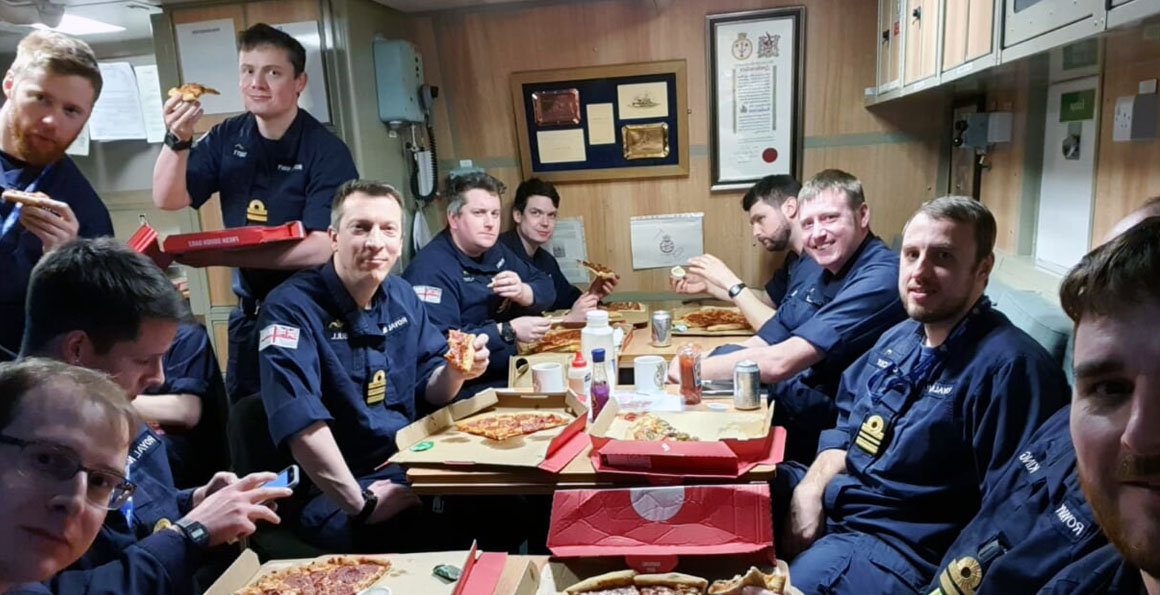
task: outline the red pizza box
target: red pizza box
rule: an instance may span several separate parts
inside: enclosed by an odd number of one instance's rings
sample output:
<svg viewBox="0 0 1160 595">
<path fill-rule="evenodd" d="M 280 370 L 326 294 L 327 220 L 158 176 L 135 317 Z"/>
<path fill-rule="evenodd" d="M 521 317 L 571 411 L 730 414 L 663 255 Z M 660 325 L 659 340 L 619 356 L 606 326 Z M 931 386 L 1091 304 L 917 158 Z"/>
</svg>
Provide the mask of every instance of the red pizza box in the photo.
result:
<svg viewBox="0 0 1160 595">
<path fill-rule="evenodd" d="M 525 389 L 487 389 L 466 400 L 455 402 L 405 427 L 396 434 L 397 453 L 384 463 L 441 467 L 473 465 L 507 467 L 535 467 L 556 474 L 587 446 L 587 437 L 583 433 L 587 408 L 572 393 L 538 393 Z M 563 413 L 574 418 L 570 424 L 497 442 L 484 437 L 458 431 L 455 424 L 480 413 L 542 411 Z"/>
<path fill-rule="evenodd" d="M 771 427 L 773 407 L 764 407 L 750 411 L 733 410 L 730 405 L 724 410 L 713 410 L 703 403 L 680 412 L 651 412 L 681 430 L 702 438 L 698 441 L 639 441 L 624 438 L 628 423 L 620 417 L 621 410 L 616 399 L 611 399 L 588 429 L 592 447 L 592 461 L 596 471 L 669 477 L 737 478 L 759 464 L 775 464 L 781 461 L 784 451 L 785 429 Z"/>
<path fill-rule="evenodd" d="M 479 552 L 474 544 L 469 552 L 435 552 L 427 553 L 374 555 L 391 561 L 391 569 L 374 586 L 388 589 L 395 593 L 422 593 L 426 595 L 492 595 L 498 582 L 507 557 L 507 553 Z M 252 583 L 260 576 L 273 571 L 308 563 L 315 559 L 272 560 L 262 564 L 254 551 L 246 549 L 206 591 L 206 595 L 230 595 Z M 449 564 L 461 567 L 460 579 L 455 582 L 449 582 L 433 574 L 431 569 L 440 564 Z M 317 558 L 322 559 L 332 557 L 327 555 Z"/>
<path fill-rule="evenodd" d="M 151 258 L 158 266 L 164 270 L 172 263 L 173 257 L 163 251 L 158 234 L 149 224 L 143 222 L 126 243 L 135 251 L 141 253 Z"/>
<path fill-rule="evenodd" d="M 170 235 L 163 241 L 163 248 L 165 252 L 178 254 L 206 250 L 232 249 L 269 243 L 301 239 L 306 236 L 306 231 L 300 220 L 273 227 L 249 226 L 220 230 Z"/>
</svg>

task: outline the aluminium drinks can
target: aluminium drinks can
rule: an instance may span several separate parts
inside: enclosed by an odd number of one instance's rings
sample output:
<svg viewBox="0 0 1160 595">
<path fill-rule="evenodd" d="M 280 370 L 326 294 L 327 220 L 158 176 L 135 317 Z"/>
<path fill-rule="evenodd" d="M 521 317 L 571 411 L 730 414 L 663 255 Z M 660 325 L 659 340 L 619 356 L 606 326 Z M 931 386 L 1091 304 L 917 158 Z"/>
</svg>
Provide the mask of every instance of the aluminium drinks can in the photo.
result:
<svg viewBox="0 0 1160 595">
<path fill-rule="evenodd" d="M 733 373 L 734 393 L 734 407 L 739 410 L 748 410 L 760 408 L 761 403 L 760 388 L 761 384 L 759 368 L 753 360 L 742 360 L 735 364 Z"/>
<path fill-rule="evenodd" d="M 658 347 L 666 347 L 671 345 L 672 325 L 672 317 L 669 311 L 661 310 L 653 312 L 651 316 L 651 345 Z"/>
</svg>

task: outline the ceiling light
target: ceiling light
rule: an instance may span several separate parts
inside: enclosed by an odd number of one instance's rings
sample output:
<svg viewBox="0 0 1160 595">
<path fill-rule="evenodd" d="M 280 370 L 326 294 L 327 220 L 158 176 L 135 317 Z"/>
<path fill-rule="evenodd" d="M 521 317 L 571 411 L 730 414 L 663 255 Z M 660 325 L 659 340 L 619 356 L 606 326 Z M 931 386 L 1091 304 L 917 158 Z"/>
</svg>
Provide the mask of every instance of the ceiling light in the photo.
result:
<svg viewBox="0 0 1160 595">
<path fill-rule="evenodd" d="M 111 33 L 125 31 L 124 27 L 119 26 L 84 17 L 66 13 L 58 26 L 52 27 L 39 23 L 31 25 L 35 29 L 50 30 L 66 34 L 79 36 L 96 34 Z"/>
</svg>

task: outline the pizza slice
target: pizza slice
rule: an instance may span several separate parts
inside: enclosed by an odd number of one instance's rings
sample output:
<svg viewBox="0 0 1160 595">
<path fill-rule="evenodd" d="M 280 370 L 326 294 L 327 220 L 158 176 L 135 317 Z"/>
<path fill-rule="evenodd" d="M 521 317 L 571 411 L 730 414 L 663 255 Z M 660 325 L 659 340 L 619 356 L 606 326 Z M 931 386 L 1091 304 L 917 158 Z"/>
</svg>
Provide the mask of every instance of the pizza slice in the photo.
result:
<svg viewBox="0 0 1160 595">
<path fill-rule="evenodd" d="M 707 595 L 741 595 L 745 587 L 750 586 L 767 589 L 776 595 L 782 595 L 784 591 L 786 576 L 777 569 L 768 574 L 761 571 L 757 567 L 752 567 L 743 575 L 736 575 L 732 579 L 715 581 L 708 587 Z"/>
<path fill-rule="evenodd" d="M 43 192 L 29 192 L 13 189 L 5 189 L 0 195 L 5 200 L 22 204 L 26 206 L 40 206 L 44 204 L 43 201 L 51 198 Z"/>
<path fill-rule="evenodd" d="M 708 581 L 703 578 L 691 575 L 673 572 L 662 574 L 641 574 L 634 577 L 634 582 L 641 595 L 702 595 L 708 585 Z"/>
<path fill-rule="evenodd" d="M 634 580 L 638 572 L 631 570 L 622 570 L 607 573 L 586 579 L 567 588 L 564 593 L 568 595 L 640 595 L 640 591 L 635 587 Z"/>
<path fill-rule="evenodd" d="M 389 560 L 366 556 L 333 556 L 328 558 L 317 559 L 307 564 L 297 565 L 271 572 L 262 576 L 253 584 L 235 592 L 235 595 L 254 595 L 306 593 L 356 593 L 373 585 L 391 568 Z"/>
<path fill-rule="evenodd" d="M 582 329 L 558 328 L 560 329 L 553 329 L 544 334 L 539 341 L 531 346 L 531 350 L 538 353 L 549 352 L 572 352 L 580 349 Z"/>
<path fill-rule="evenodd" d="M 547 429 L 570 423 L 572 419 L 567 416 L 553 412 L 520 412 L 478 416 L 456 423 L 456 427 L 459 431 L 482 436 L 491 440 L 500 441 L 517 436 L 535 433 Z"/>
<path fill-rule="evenodd" d="M 700 328 L 710 331 L 717 331 L 740 330 L 750 328 L 747 319 L 739 310 L 731 308 L 711 307 L 704 307 L 684 314 L 676 322 L 682 323 L 691 328 Z"/>
<path fill-rule="evenodd" d="M 451 367 L 460 372 L 465 374 L 470 372 L 474 364 L 475 352 L 474 343 L 477 335 L 462 332 L 456 329 L 450 329 L 448 333 L 448 350 L 444 355 Z"/>
<path fill-rule="evenodd" d="M 577 262 L 594 274 L 596 277 L 606 279 L 615 279 L 618 275 L 613 270 L 606 266 L 601 264 L 585 260 L 578 260 Z"/>
<path fill-rule="evenodd" d="M 182 101 L 189 102 L 196 101 L 201 95 L 205 94 L 220 95 L 219 91 L 213 88 L 197 83 L 185 83 L 185 84 L 172 88 L 168 92 L 168 97 L 181 96 Z"/>
<path fill-rule="evenodd" d="M 600 307 L 610 312 L 645 312 L 646 308 L 643 303 L 634 301 L 612 301 L 602 303 Z"/>
<path fill-rule="evenodd" d="M 698 438 L 676 428 L 669 422 L 650 413 L 629 412 L 621 415 L 625 420 L 631 423 L 627 436 L 630 440 L 645 441 L 699 441 Z"/>
</svg>

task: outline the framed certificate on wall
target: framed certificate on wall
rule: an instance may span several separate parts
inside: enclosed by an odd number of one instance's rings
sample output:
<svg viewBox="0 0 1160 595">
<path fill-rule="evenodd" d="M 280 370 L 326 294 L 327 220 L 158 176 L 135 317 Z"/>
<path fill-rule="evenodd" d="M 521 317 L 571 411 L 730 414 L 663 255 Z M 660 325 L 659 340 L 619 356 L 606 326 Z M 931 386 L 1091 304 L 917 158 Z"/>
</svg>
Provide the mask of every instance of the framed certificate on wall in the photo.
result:
<svg viewBox="0 0 1160 595">
<path fill-rule="evenodd" d="M 723 191 L 747 188 L 762 177 L 774 174 L 789 174 L 801 178 L 803 77 L 804 69 L 803 39 L 805 7 L 789 7 L 776 9 L 707 15 L 706 28 L 711 145 L 711 191 Z"/>
</svg>

